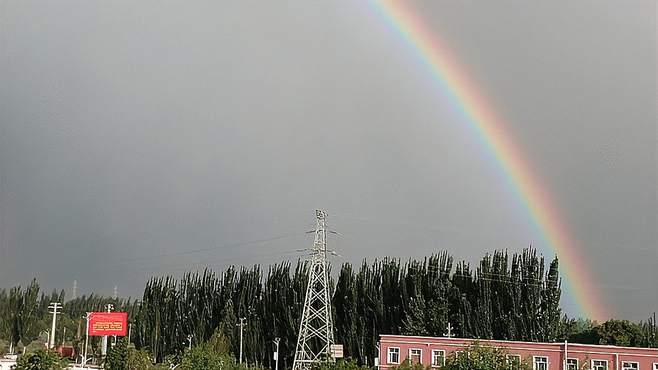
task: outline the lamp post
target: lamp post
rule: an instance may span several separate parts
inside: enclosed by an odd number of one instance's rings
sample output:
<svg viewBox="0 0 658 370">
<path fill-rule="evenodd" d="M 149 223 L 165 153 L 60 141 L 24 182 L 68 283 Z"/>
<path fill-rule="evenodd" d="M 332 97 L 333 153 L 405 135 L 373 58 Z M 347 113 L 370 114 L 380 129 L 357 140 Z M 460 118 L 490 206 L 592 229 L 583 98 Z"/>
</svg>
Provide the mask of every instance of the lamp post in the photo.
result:
<svg viewBox="0 0 658 370">
<path fill-rule="evenodd" d="M 243 354 L 243 328 L 245 324 L 246 318 L 244 317 L 239 318 L 240 322 L 238 325 L 240 328 L 240 344 L 239 359 L 239 363 L 242 364 Z"/>
</svg>

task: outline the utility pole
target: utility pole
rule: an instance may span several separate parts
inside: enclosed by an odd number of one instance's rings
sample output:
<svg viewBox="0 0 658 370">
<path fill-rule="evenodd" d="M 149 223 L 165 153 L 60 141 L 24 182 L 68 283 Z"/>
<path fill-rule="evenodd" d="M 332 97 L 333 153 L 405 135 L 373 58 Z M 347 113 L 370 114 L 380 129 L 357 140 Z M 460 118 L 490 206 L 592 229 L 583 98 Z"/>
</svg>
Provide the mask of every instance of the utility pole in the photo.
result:
<svg viewBox="0 0 658 370">
<path fill-rule="evenodd" d="M 74 280 L 73 283 L 72 294 L 72 298 L 74 301 L 77 297 L 77 284 L 78 284 L 77 280 Z"/>
<path fill-rule="evenodd" d="M 108 337 L 106 334 L 104 337 L 103 335 L 102 347 L 101 352 L 103 357 L 107 356 Z M 107 304 L 106 307 L 106 312 L 108 313 L 112 312 L 112 311 L 114 308 L 113 304 Z"/>
<path fill-rule="evenodd" d="M 239 363 L 242 364 L 243 358 L 243 329 L 246 319 L 245 317 L 242 317 L 238 320 L 240 320 L 240 322 L 237 326 L 241 327 L 240 328 L 240 348 L 239 353 L 240 351 L 239 358 Z"/>
<path fill-rule="evenodd" d="M 275 366 L 275 370 L 278 370 L 279 366 L 279 347 L 280 339 L 281 338 L 277 337 L 273 341 L 276 347 L 276 350 L 274 354 Z"/>
<path fill-rule="evenodd" d="M 50 309 L 53 316 L 52 321 L 52 325 L 51 332 L 49 336 L 49 344 L 48 348 L 52 350 L 55 346 L 55 340 L 56 320 L 57 314 L 59 314 L 62 307 L 61 303 L 55 302 L 50 304 L 48 307 Z"/>
<path fill-rule="evenodd" d="M 329 282 L 327 264 L 327 245 L 326 212 L 316 209 L 316 222 L 315 238 L 308 273 L 308 283 L 298 337 L 293 366 L 293 370 L 310 369 L 311 365 L 315 363 L 335 361 L 331 352 L 331 348 L 334 343 L 333 328 L 329 290 Z"/>
<path fill-rule="evenodd" d="M 191 350 L 192 348 L 192 344 L 193 334 L 192 336 L 191 334 L 187 336 L 188 344 L 188 349 Z"/>
<path fill-rule="evenodd" d="M 89 326 L 90 322 L 91 314 L 92 313 L 88 312 L 86 314 L 86 321 L 85 342 L 84 355 L 83 357 L 82 366 L 85 366 L 87 362 L 88 349 L 89 345 Z"/>
</svg>

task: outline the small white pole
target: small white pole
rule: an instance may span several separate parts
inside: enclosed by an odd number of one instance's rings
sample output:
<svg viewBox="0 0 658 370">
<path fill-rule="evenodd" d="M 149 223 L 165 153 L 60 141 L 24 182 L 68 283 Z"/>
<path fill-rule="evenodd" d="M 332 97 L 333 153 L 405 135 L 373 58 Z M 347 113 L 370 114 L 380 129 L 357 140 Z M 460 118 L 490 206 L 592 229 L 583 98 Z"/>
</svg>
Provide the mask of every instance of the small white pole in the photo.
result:
<svg viewBox="0 0 658 370">
<path fill-rule="evenodd" d="M 564 342 L 564 354 L 563 369 L 565 370 L 567 369 L 568 355 L 568 343 L 566 339 Z"/>
<path fill-rule="evenodd" d="M 88 312 L 86 314 L 86 324 L 85 341 L 85 345 L 84 352 L 83 361 L 82 365 L 85 366 L 87 362 L 88 351 L 89 341 L 89 326 L 91 314 L 92 313 Z"/>
<path fill-rule="evenodd" d="M 107 334 L 106 336 L 103 336 L 102 351 L 102 355 L 104 358 L 107 354 L 108 338 Z M 105 312 L 111 313 L 114 308 L 115 307 L 111 304 L 107 304 L 106 307 L 107 311 Z"/>
<path fill-rule="evenodd" d="M 241 319 L 240 317 L 240 322 L 238 325 L 240 328 L 240 346 L 239 363 L 242 364 L 243 354 L 243 327 L 246 320 L 245 316 L 244 318 L 243 316 Z"/>
<path fill-rule="evenodd" d="M 276 346 L 275 370 L 278 370 L 279 360 L 279 348 L 280 338 L 278 337 L 277 336 L 274 340 L 274 342 Z"/>
</svg>

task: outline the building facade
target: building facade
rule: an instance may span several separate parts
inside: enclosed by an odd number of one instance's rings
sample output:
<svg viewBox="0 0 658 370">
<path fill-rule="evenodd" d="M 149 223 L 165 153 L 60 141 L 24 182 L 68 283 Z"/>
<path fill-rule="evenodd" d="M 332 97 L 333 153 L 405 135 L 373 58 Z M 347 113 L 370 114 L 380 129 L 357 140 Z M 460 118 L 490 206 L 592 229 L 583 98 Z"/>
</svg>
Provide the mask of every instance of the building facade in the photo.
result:
<svg viewBox="0 0 658 370">
<path fill-rule="evenodd" d="M 507 352 L 510 365 L 517 361 L 527 361 L 532 364 L 534 370 L 579 370 L 585 368 L 593 370 L 658 370 L 658 348 L 642 348 L 601 345 L 590 345 L 566 343 L 544 343 L 509 341 L 493 340 L 477 340 L 481 345 L 502 348 Z M 422 337 L 416 336 L 382 335 L 380 339 L 379 354 L 379 361 L 380 369 L 384 370 L 393 368 L 408 359 L 413 363 L 420 363 L 425 366 L 438 367 L 442 366 L 448 357 L 458 355 L 467 347 L 473 344 L 475 340 L 443 337 Z"/>
</svg>

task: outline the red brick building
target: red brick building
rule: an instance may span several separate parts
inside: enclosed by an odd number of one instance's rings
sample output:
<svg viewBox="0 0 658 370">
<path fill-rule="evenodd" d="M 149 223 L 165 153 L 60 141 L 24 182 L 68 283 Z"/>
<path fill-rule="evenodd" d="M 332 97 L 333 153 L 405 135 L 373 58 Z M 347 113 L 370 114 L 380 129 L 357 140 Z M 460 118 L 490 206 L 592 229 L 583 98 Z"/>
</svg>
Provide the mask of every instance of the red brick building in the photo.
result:
<svg viewBox="0 0 658 370">
<path fill-rule="evenodd" d="M 511 361 L 523 359 L 529 361 L 533 366 L 533 370 L 570 370 L 581 369 L 585 363 L 593 370 L 658 370 L 658 348 L 642 348 L 601 345 L 587 345 L 571 343 L 543 343 L 489 340 L 479 340 L 480 344 L 505 349 Z M 380 362 L 380 369 L 385 370 L 396 366 L 407 359 L 414 363 L 418 362 L 426 366 L 440 367 L 447 357 L 453 355 L 459 355 L 460 351 L 472 344 L 475 340 L 440 337 L 427 337 L 388 335 L 381 335 L 380 340 L 379 356 Z"/>
</svg>

